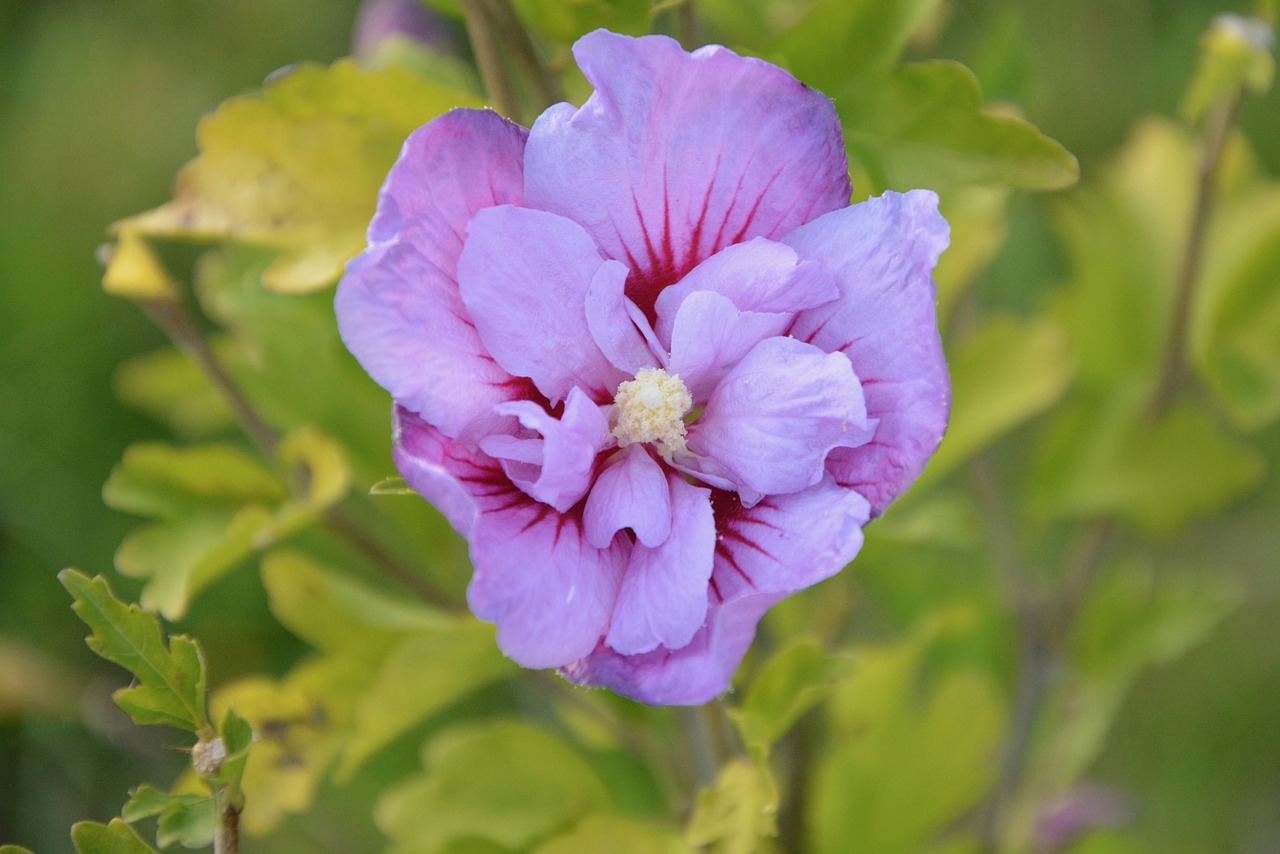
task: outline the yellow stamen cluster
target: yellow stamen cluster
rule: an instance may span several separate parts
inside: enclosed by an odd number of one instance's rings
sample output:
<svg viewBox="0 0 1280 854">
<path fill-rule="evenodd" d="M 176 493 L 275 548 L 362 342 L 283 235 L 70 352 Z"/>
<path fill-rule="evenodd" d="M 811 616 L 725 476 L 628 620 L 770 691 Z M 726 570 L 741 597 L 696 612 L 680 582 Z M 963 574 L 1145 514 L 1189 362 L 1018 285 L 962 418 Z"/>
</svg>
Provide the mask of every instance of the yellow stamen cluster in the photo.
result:
<svg viewBox="0 0 1280 854">
<path fill-rule="evenodd" d="M 615 423 L 611 431 L 622 447 L 635 443 L 652 443 L 662 456 L 669 457 L 674 453 L 686 453 L 686 432 L 683 417 L 692 407 L 692 397 L 678 374 L 672 375 L 660 368 L 645 368 L 636 373 L 635 379 L 621 383 L 615 397 Z"/>
</svg>

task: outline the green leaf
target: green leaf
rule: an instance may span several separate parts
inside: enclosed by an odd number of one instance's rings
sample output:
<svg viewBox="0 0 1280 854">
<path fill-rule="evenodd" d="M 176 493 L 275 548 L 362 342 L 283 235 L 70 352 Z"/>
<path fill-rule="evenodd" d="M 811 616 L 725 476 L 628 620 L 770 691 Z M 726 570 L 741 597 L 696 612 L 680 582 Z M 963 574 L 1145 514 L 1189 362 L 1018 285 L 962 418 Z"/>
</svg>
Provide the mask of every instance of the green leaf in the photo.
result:
<svg viewBox="0 0 1280 854">
<path fill-rule="evenodd" d="M 223 761 L 219 775 L 220 782 L 228 788 L 226 798 L 232 803 L 239 803 L 242 799 L 240 789 L 249 751 L 253 741 L 253 729 L 250 723 L 241 717 L 232 706 L 226 711 L 221 728 L 221 735 L 226 751 L 226 757 Z"/>
<path fill-rule="evenodd" d="M 272 512 L 262 506 L 250 505 L 235 513 L 207 512 L 166 523 L 143 526 L 130 533 L 121 544 L 115 556 L 116 569 L 124 575 L 146 580 L 141 599 L 144 607 L 158 611 L 168 619 L 175 620 L 184 616 L 191 601 L 199 592 L 245 560 L 256 548 L 270 546 L 278 537 Z"/>
<path fill-rule="evenodd" d="M 910 36 L 940 8 L 940 0 L 817 0 L 795 25 L 791 26 L 771 48 L 770 53 L 784 56 L 794 74 L 808 85 L 824 91 L 840 86 L 851 78 L 888 70 L 895 65 Z"/>
<path fill-rule="evenodd" d="M 766 752 L 807 711 L 826 698 L 838 683 L 850 677 L 854 663 L 846 656 L 832 656 L 827 654 L 818 643 L 805 637 L 794 640 L 777 652 L 763 665 L 747 691 L 741 705 L 729 713 L 746 745 L 752 749 Z"/>
<path fill-rule="evenodd" d="M 758 850 L 760 838 L 776 836 L 776 788 L 766 767 L 744 760 L 732 760 L 722 767 L 713 788 L 699 792 L 692 816 L 685 833 L 685 842 L 694 847 L 709 846 L 718 854 L 749 854 Z"/>
<path fill-rule="evenodd" d="M 184 448 L 157 443 L 138 443 L 127 449 L 121 462 L 114 468 L 103 489 L 103 497 L 108 506 L 120 511 L 166 519 L 180 518 L 199 509 L 216 508 L 237 509 L 246 502 L 276 502 L 284 500 L 288 493 L 279 478 L 254 455 L 234 445 L 216 444 Z"/>
<path fill-rule="evenodd" d="M 113 374 L 113 388 L 117 397 L 126 405 L 168 425 L 179 436 L 189 439 L 199 439 L 228 430 L 235 425 L 234 417 L 221 396 L 208 381 L 197 365 L 185 354 L 175 349 L 167 349 L 134 357 L 121 364 Z M 226 339 L 218 338 L 209 342 L 216 355 L 225 352 Z"/>
<path fill-rule="evenodd" d="M 21 846 L 10 844 L 0 845 L 0 854 L 34 854 L 31 850 Z"/>
<path fill-rule="evenodd" d="M 994 758 L 1006 725 L 1005 700 L 989 674 L 959 665 L 925 677 L 926 656 L 939 640 L 967 630 L 972 614 L 966 610 L 934 613 L 899 644 L 854 650 L 856 668 L 853 678 L 838 687 L 828 710 L 832 741 L 817 758 L 809 819 L 815 852 L 875 851 L 879 854 L 905 854 L 927 849 L 929 843 L 973 806 L 991 784 L 995 768 Z"/>
<path fill-rule="evenodd" d="M 614 815 L 588 815 L 568 833 L 557 837 L 535 848 L 532 854 L 598 854 L 603 851 L 612 854 L 691 854 L 691 850 L 675 832 Z"/>
<path fill-rule="evenodd" d="M 936 482 L 1003 435 L 1050 408 L 1061 399 L 1075 372 L 1066 334 L 1056 323 L 1043 319 L 1025 321 L 998 315 L 987 317 L 971 337 L 950 352 L 953 409 L 946 436 L 916 486 L 922 494 L 925 485 Z"/>
<path fill-rule="evenodd" d="M 193 640 L 181 635 L 171 637 L 166 646 L 158 619 L 135 605 L 125 605 L 116 598 L 101 575 L 92 579 L 70 568 L 60 572 L 58 578 L 74 599 L 73 610 L 94 631 L 87 640 L 89 647 L 98 655 L 123 667 L 135 676 L 139 684 L 114 692 L 115 702 L 139 724 L 165 724 L 194 732 L 207 729 L 209 725 L 206 709 L 206 676 L 200 649 Z"/>
<path fill-rule="evenodd" d="M 211 713 L 225 721 L 231 710 L 251 724 L 254 734 L 252 748 L 248 751 L 241 780 L 244 797 L 241 825 L 247 836 L 262 836 L 274 830 L 287 815 L 303 813 L 310 808 L 316 792 L 346 738 L 354 704 L 370 680 L 367 663 L 351 658 L 324 657 L 305 660 L 281 680 L 260 676 L 245 677 L 220 687 L 210 700 Z M 240 744 L 240 737 L 232 734 L 231 745 Z"/>
<path fill-rule="evenodd" d="M 903 65 L 883 75 L 857 79 L 846 86 L 830 91 L 841 118 L 850 155 L 869 175 L 876 188 L 903 190 L 921 186 L 941 190 L 967 185 L 988 184 L 1028 189 L 1058 189 L 1076 182 L 1079 168 L 1073 155 L 1021 119 L 995 114 L 983 109 L 979 87 L 970 70 L 949 60 Z"/>
<path fill-rule="evenodd" d="M 1008 231 L 1006 207 L 1011 193 L 1006 187 L 966 187 L 949 193 L 941 199 L 941 211 L 951 228 L 950 244 L 940 258 L 933 277 L 938 289 L 938 318 L 943 327 L 959 300 L 969 289 L 977 277 L 993 260 L 1004 246 Z"/>
<path fill-rule="evenodd" d="M 132 791 L 122 811 L 123 820 L 131 824 L 152 817 L 158 817 L 157 844 L 162 848 L 168 848 L 175 843 L 188 848 L 204 848 L 212 842 L 216 820 L 216 806 L 212 795 L 167 793 L 147 784 Z"/>
<path fill-rule="evenodd" d="M 320 650 L 353 654 L 368 650 L 375 656 L 383 656 L 397 640 L 408 634 L 446 633 L 458 624 L 457 619 L 415 602 L 379 592 L 320 565 L 305 555 L 281 549 L 267 555 L 262 560 L 262 579 L 267 592 L 271 611 L 282 624 L 297 636 Z"/>
<path fill-rule="evenodd" d="M 516 848 L 525 846 L 579 817 L 608 807 L 608 796 L 602 782 L 578 754 L 553 735 L 529 725 L 511 720 L 456 727 L 441 733 L 424 750 L 426 773 L 391 789 L 379 800 L 374 815 L 379 828 L 397 843 L 391 851 L 437 852 L 453 840 L 472 836 Z"/>
<path fill-rule="evenodd" d="M 1234 422 L 1245 430 L 1257 430 L 1280 419 L 1280 210 L 1280 185 L 1268 182 L 1232 200 L 1214 219 L 1213 240 L 1206 252 L 1204 278 L 1190 347 L 1197 369 L 1222 402 Z"/>
<path fill-rule="evenodd" d="M 1224 434 L 1207 411 L 1189 404 L 1179 404 L 1152 424 L 1145 417 L 1146 385 L 1117 388 L 1108 398 L 1087 397 L 1065 408 L 1044 435 L 1031 480 L 1036 507 L 1042 514 L 1070 518 L 1117 516 L 1157 535 L 1177 530 L 1196 517 L 1213 512 L 1252 490 L 1264 475 L 1264 461 L 1256 451 Z"/>
<path fill-rule="evenodd" d="M 409 132 L 455 106 L 481 106 L 472 96 L 441 87 L 396 65 L 370 71 L 347 59 L 330 66 L 301 65 L 271 79 L 261 93 L 232 99 L 201 121 L 197 136 L 200 154 L 180 173 L 173 202 L 115 225 L 119 234 L 198 240 L 233 241 L 271 247 L 280 253 L 263 276 L 265 285 L 285 292 L 304 292 L 323 287 L 337 278 L 345 262 L 362 248 L 378 190 Z"/>
<path fill-rule="evenodd" d="M 107 825 L 86 821 L 74 824 L 71 829 L 71 835 L 77 854 L 156 854 L 155 850 L 145 843 L 130 826 L 117 817 Z"/>
<path fill-rule="evenodd" d="M 402 641 L 388 654 L 375 679 L 359 700 L 352 734 L 346 745 L 335 777 L 339 783 L 346 781 L 373 755 L 411 728 L 486 685 L 512 675 L 519 669 L 501 654 L 495 643 L 493 626 L 468 619 L 458 621 L 446 629 L 409 637 Z"/>
</svg>

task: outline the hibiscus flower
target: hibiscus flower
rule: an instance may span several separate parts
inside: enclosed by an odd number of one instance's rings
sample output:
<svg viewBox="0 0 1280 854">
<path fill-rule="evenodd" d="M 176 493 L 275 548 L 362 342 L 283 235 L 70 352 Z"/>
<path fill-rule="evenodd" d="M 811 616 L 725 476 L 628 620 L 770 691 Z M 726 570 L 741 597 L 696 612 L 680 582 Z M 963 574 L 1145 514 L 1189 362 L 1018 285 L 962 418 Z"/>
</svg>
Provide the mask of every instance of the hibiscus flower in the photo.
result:
<svg viewBox="0 0 1280 854">
<path fill-rule="evenodd" d="M 441 511 L 469 543 L 474 572 L 467 599 L 476 616 L 494 622 L 503 653 L 529 668 L 556 668 L 569 679 L 656 704 L 699 704 L 724 691 L 768 607 L 842 569 L 861 548 L 863 527 L 916 478 L 945 431 L 950 386 L 936 326 L 931 272 L 949 237 L 933 192 L 889 193 L 853 206 L 840 125 L 830 100 L 773 65 L 714 46 L 687 53 L 666 37 L 630 38 L 598 30 L 575 44 L 574 56 L 595 91 L 581 108 L 556 104 L 526 130 L 486 110 L 454 110 L 409 137 L 380 194 L 366 250 L 349 264 L 335 300 L 344 343 L 394 399 L 395 462 L 408 483 Z"/>
</svg>

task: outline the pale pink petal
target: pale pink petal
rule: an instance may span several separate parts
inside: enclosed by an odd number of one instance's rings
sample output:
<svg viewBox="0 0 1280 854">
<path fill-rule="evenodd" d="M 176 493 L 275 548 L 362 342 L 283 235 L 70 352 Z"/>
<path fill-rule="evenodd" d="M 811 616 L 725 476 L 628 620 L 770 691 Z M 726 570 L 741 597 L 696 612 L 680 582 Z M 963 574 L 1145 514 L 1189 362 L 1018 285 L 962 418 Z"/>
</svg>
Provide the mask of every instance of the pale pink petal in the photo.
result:
<svg viewBox="0 0 1280 854">
<path fill-rule="evenodd" d="M 659 465 L 644 445 L 632 444 L 614 456 L 601 472 L 588 496 L 583 513 L 583 520 L 587 541 L 601 549 L 615 540 L 615 534 L 624 528 L 630 528 L 641 543 L 655 548 L 667 539 L 671 530 L 671 498 L 667 479 Z"/>
<path fill-rule="evenodd" d="M 827 353 L 792 338 L 776 337 L 761 342 L 731 370 L 709 399 L 701 417 L 690 427 L 688 447 L 693 454 L 712 460 L 722 468 L 708 469 L 710 474 L 727 474 L 751 502 L 760 495 L 792 493 L 818 483 L 823 476 L 825 459 L 832 448 L 862 444 L 871 436 L 859 383 L 843 353 Z"/>
<path fill-rule="evenodd" d="M 504 459 L 504 469 L 514 484 L 533 498 L 564 513 L 580 501 L 589 489 L 596 455 L 611 441 L 608 422 L 598 406 L 579 389 L 570 389 L 562 418 L 556 419 L 534 401 L 514 401 L 498 405 L 495 409 L 500 415 L 516 416 L 524 427 L 541 435 L 542 439 L 523 439 L 502 435 L 492 436 L 482 440 L 479 447 L 491 456 Z"/>
<path fill-rule="evenodd" d="M 484 207 L 519 201 L 523 193 L 522 164 L 526 131 L 490 111 L 456 110 L 430 122 L 409 137 L 382 188 L 369 232 L 370 248 L 351 261 L 334 297 L 336 315 L 342 340 L 368 373 L 402 405 L 418 413 L 452 437 L 489 431 L 495 426 L 492 405 L 526 393 L 527 385 L 496 365 L 482 346 L 457 291 L 456 266 L 466 223 Z"/>
<path fill-rule="evenodd" d="M 480 502 L 495 489 L 504 490 L 508 488 L 507 480 L 497 463 L 463 444 L 450 439 L 440 430 L 401 406 L 396 406 L 393 413 L 393 455 L 396 466 L 410 487 L 435 506 L 458 532 L 465 537 L 469 535 L 479 511 Z"/>
<path fill-rule="evenodd" d="M 449 436 L 483 435 L 495 429 L 500 419 L 493 411 L 493 405 L 529 393 L 529 381 L 513 377 L 489 357 L 479 339 L 453 282 L 425 259 L 418 250 L 408 243 L 394 241 L 369 248 L 350 262 L 336 293 L 335 312 L 342 341 L 373 379 L 389 391 L 399 404 L 419 414 Z"/>
<path fill-rule="evenodd" d="M 729 603 L 741 597 L 801 590 L 839 572 L 858 553 L 863 540 L 862 529 L 871 513 L 867 500 L 855 491 L 839 486 L 828 474 L 820 483 L 801 492 L 778 496 L 768 496 L 752 507 L 744 507 L 734 493 L 713 492 L 717 533 L 716 558 L 711 584 L 716 600 Z"/>
<path fill-rule="evenodd" d="M 546 212 L 502 205 L 481 211 L 472 219 L 458 267 L 460 293 L 485 348 L 502 367 L 515 376 L 528 377 L 553 404 L 563 400 L 576 385 L 600 402 L 611 400 L 618 384 L 629 376 L 610 364 L 593 337 L 586 313 L 587 293 L 596 275 L 606 263 L 588 234 L 572 221 Z M 599 319 L 599 325 L 634 327 L 624 310 Z"/>
<path fill-rule="evenodd" d="M 827 465 L 840 483 L 858 489 L 872 503 L 873 515 L 878 514 L 917 477 L 945 433 L 950 407 L 950 381 L 937 327 L 932 269 L 948 242 L 949 228 L 937 211 L 937 196 L 932 192 L 915 190 L 905 194 L 889 193 L 826 216 L 797 230 L 785 240 L 804 257 L 819 260 L 834 272 L 843 296 L 835 303 L 800 314 L 792 334 L 823 349 L 845 352 L 862 382 L 869 416 L 879 421 L 874 440 L 858 448 L 835 450 Z"/>
<path fill-rule="evenodd" d="M 648 314 L 659 291 L 723 248 L 759 236 L 778 238 L 817 216 L 847 204 L 850 192 L 843 138 L 832 102 L 775 66 L 714 45 L 686 54 L 675 41 L 658 35 L 634 39 L 599 30 L 582 37 L 573 49 L 580 68 L 597 90 L 580 109 L 561 104 L 545 112 L 534 125 L 525 150 L 525 204 L 569 216 L 589 231 L 608 257 L 624 261 L 633 272 L 627 293 Z"/>
<path fill-rule="evenodd" d="M 660 647 L 648 653 L 624 656 L 602 644 L 589 656 L 560 669 L 563 676 L 576 684 L 606 687 L 623 696 L 652 705 L 695 705 L 708 702 L 728 690 L 733 674 L 753 639 L 759 620 L 768 609 L 784 598 L 786 594 L 766 594 L 745 597 L 723 605 L 713 601 L 709 604 L 705 624 L 687 645 L 675 651 Z"/>
<path fill-rule="evenodd" d="M 625 266 L 615 261 L 607 261 L 599 269 L 588 288 L 585 307 L 588 325 L 593 338 L 605 356 L 613 366 L 628 374 L 634 374 L 643 368 L 658 366 L 662 359 L 655 356 L 647 340 L 648 322 L 638 311 L 624 293 L 628 272 Z M 630 323 L 622 322 L 621 318 L 631 319 Z"/>
<path fill-rule="evenodd" d="M 786 313 L 789 317 L 802 310 L 822 305 L 838 297 L 840 292 L 831 273 L 822 265 L 813 261 L 802 261 L 791 247 L 762 238 L 757 238 L 746 243 L 730 246 L 698 265 L 677 283 L 663 290 L 659 295 L 655 305 L 657 319 L 655 329 L 661 341 L 670 342 L 676 314 L 688 295 L 701 291 L 712 291 L 725 297 L 741 311 Z"/>
<path fill-rule="evenodd" d="M 614 650 L 625 655 L 648 652 L 661 645 L 669 649 L 678 649 L 687 645 L 703 624 L 707 609 L 707 586 L 711 574 L 716 535 L 709 490 L 693 486 L 677 475 L 668 475 L 671 498 L 670 510 L 672 519 L 670 536 L 656 549 L 639 542 L 635 544 L 618 596 L 606 642 Z"/>
<path fill-rule="evenodd" d="M 562 667 L 590 653 L 604 637 L 627 560 L 628 545 L 621 540 L 602 550 L 585 543 L 578 518 L 534 501 L 512 486 L 505 493 L 496 491 L 485 498 L 469 536 L 474 573 L 467 594 L 469 607 L 480 618 L 498 624 L 497 642 L 504 653 L 522 666 L 534 668 Z"/>
<path fill-rule="evenodd" d="M 379 194 L 377 209 L 368 231 L 369 244 L 378 244 L 407 234 L 428 262 L 447 278 L 456 281 L 456 264 L 464 242 L 466 225 L 479 209 L 504 204 L 520 204 L 523 196 L 523 152 L 528 131 L 489 110 L 456 109 L 429 122 L 408 137 Z"/>
<path fill-rule="evenodd" d="M 704 403 L 731 369 L 764 339 L 780 335 L 790 324 L 793 318 L 788 314 L 739 311 L 728 298 L 710 291 L 698 291 L 687 297 L 680 306 L 671 335 L 671 354 L 669 372 L 680 376 L 696 402 Z"/>
</svg>

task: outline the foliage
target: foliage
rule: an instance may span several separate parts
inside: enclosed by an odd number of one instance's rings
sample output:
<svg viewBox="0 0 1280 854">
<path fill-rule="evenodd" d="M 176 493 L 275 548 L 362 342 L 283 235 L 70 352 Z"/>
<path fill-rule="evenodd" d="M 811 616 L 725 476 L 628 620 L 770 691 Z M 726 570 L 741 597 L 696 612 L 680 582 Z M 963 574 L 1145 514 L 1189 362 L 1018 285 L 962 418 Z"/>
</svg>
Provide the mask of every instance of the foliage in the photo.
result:
<svg viewBox="0 0 1280 854">
<path fill-rule="evenodd" d="M 954 392 L 950 431 L 918 485 L 869 530 L 854 567 L 770 614 L 732 694 L 686 718 L 519 670 L 496 650 L 492 628 L 465 614 L 465 549 L 447 523 L 390 476 L 388 401 L 345 352 L 335 330 L 330 286 L 360 247 L 380 184 L 408 132 L 451 107 L 482 103 L 446 69 L 463 61 L 450 47 L 424 46 L 423 63 L 301 62 L 206 115 L 169 202 L 113 225 L 102 288 L 157 320 L 172 347 L 137 341 L 112 378 L 118 398 L 146 418 L 118 427 L 101 500 L 133 522 L 110 517 L 121 600 L 104 577 L 61 572 L 94 654 L 131 674 L 112 698 L 134 723 L 176 729 L 193 761 L 121 766 L 155 783 L 115 784 L 88 815 L 120 815 L 70 829 L 81 854 L 208 847 L 231 813 L 264 850 L 302 851 L 330 832 L 340 847 L 403 854 L 749 851 L 882 852 L 1241 850 L 1280 831 L 1261 816 L 1277 783 L 1272 703 L 1239 698 L 1224 723 L 1240 756 L 1206 771 L 1207 784 L 1167 773 L 1159 750 L 1124 768 L 1114 757 L 1139 751 L 1124 735 L 1165 714 L 1150 696 L 1178 696 L 1182 709 L 1219 708 L 1197 686 L 1234 664 L 1227 641 L 1244 625 L 1274 626 L 1280 354 L 1280 135 L 1260 131 L 1275 66 L 1266 16 L 1211 20 L 1216 7 L 1185 5 L 1203 36 L 1196 66 L 1190 39 L 1168 35 L 1164 113 L 1126 117 L 1127 133 L 1091 148 L 1082 175 L 1076 157 L 1043 131 L 1074 133 L 1036 89 L 1061 69 L 1039 72 L 1033 30 L 1055 12 L 987 2 L 971 21 L 937 0 L 431 1 L 440 30 L 456 40 L 474 7 L 506 43 L 517 107 L 545 106 L 514 39 L 524 35 L 556 91 L 584 92 L 567 52 L 575 38 L 599 25 L 630 33 L 665 31 L 776 61 L 835 100 L 858 194 L 923 186 L 939 190 L 953 240 L 936 277 Z M 61 606 L 0 613 L 0 714 L 26 723 L 11 738 L 28 740 L 51 711 L 126 741 L 78 692 L 98 682 L 54 641 L 48 657 L 8 638 Z M 5 538 L 66 478 L 48 466 L 12 492 L 35 507 L 24 517 L 4 506 Z M 8 367 L 0 376 L 6 410 L 54 405 L 59 388 L 21 390 Z M 1213 817 L 1168 807 L 1199 783 L 1228 791 Z M 0 424 L 0 449 L 24 472 L 26 435 Z M 75 752 L 62 734 L 21 744 L 47 758 Z M 1246 652 L 1272 663 L 1280 644 L 1263 634 Z M 1053 823 L 1074 803 L 1094 803 L 1065 831 Z M 65 408 L 78 442 L 95 415 Z M 1216 763 L 1217 741 L 1176 731 Z"/>
</svg>

